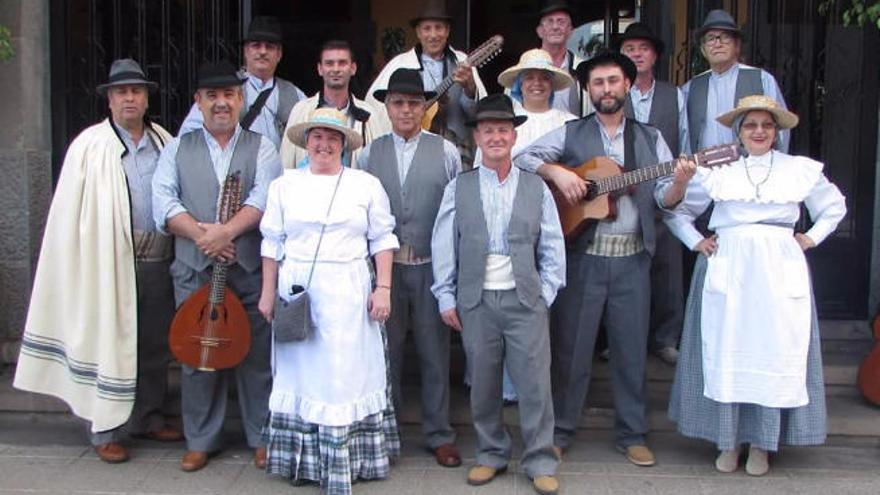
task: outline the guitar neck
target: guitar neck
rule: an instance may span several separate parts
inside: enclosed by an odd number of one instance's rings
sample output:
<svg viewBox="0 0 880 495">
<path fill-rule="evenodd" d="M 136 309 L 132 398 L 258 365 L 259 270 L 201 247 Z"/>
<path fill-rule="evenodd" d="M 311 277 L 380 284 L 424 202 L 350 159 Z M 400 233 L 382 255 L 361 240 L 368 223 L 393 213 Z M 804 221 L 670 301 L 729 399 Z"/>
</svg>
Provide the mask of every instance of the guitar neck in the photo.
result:
<svg viewBox="0 0 880 495">
<path fill-rule="evenodd" d="M 434 90 L 436 95 L 426 102 L 426 106 L 430 106 L 437 102 L 455 83 L 454 78 L 450 75 L 445 78 L 438 84 Z"/>
<path fill-rule="evenodd" d="M 638 184 L 665 176 L 673 174 L 675 167 L 676 161 L 672 160 L 648 167 L 638 169 L 621 174 L 596 180 L 597 194 L 603 194 L 618 191 Z M 694 160 L 695 156 L 688 156 L 687 160 Z"/>
<path fill-rule="evenodd" d="M 209 302 L 213 304 L 222 304 L 225 298 L 227 268 L 227 264 L 223 262 L 215 262 L 213 265 L 213 269 L 209 297 Z"/>
</svg>

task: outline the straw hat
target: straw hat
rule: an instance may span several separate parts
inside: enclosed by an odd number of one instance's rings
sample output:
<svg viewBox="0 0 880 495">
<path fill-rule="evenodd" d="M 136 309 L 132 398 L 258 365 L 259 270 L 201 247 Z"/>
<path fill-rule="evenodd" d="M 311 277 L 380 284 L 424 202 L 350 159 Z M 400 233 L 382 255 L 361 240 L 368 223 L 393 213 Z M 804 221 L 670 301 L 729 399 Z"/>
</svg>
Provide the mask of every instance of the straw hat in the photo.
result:
<svg viewBox="0 0 880 495">
<path fill-rule="evenodd" d="M 503 71 L 498 77 L 498 83 L 507 88 L 511 88 L 514 84 L 520 74 L 528 70 L 543 70 L 549 72 L 552 78 L 554 91 L 569 87 L 574 83 L 573 79 L 567 72 L 553 65 L 551 56 L 547 51 L 540 49 L 532 49 L 523 53 L 520 58 L 518 64 Z"/>
<path fill-rule="evenodd" d="M 306 148 L 306 136 L 309 130 L 317 127 L 329 129 L 342 133 L 345 138 L 345 149 L 352 150 L 361 147 L 363 144 L 362 136 L 347 126 L 348 119 L 343 113 L 336 109 L 323 107 L 315 109 L 310 113 L 307 121 L 293 125 L 287 131 L 287 136 L 297 147 Z"/>
<path fill-rule="evenodd" d="M 773 98 L 763 95 L 752 95 L 740 99 L 735 109 L 721 115 L 716 118 L 718 122 L 727 127 L 732 127 L 735 120 L 740 116 L 752 111 L 760 110 L 768 112 L 774 117 L 777 124 L 781 129 L 790 129 L 797 126 L 799 119 L 797 115 L 781 107 Z"/>
</svg>

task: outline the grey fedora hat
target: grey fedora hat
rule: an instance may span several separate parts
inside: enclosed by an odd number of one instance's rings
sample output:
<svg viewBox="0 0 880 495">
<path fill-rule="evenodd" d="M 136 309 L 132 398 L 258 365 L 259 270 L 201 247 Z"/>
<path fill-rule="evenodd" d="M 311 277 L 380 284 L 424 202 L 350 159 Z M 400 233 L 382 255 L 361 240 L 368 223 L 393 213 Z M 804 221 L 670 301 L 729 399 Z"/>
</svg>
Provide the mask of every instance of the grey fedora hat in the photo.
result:
<svg viewBox="0 0 880 495">
<path fill-rule="evenodd" d="M 107 82 L 96 87 L 98 94 L 105 94 L 110 87 L 125 85 L 145 85 L 151 91 L 158 89 L 158 84 L 147 79 L 139 64 L 134 59 L 119 59 L 112 62 Z"/>
<path fill-rule="evenodd" d="M 713 29 L 728 31 L 739 37 L 741 32 L 732 16 L 726 11 L 722 9 L 716 9 L 709 11 L 702 25 L 696 32 L 696 38 L 701 39 L 706 32 Z"/>
</svg>

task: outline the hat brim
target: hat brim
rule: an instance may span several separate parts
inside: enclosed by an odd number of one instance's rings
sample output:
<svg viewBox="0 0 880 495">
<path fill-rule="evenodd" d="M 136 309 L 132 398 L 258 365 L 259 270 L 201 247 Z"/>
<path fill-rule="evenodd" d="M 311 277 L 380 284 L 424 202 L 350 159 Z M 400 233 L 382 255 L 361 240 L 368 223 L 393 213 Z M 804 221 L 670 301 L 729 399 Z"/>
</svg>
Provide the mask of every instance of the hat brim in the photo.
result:
<svg viewBox="0 0 880 495">
<path fill-rule="evenodd" d="M 286 132 L 287 138 L 295 145 L 304 149 L 306 148 L 306 136 L 309 130 L 316 128 L 324 128 L 336 131 L 342 133 L 345 138 L 345 150 L 353 150 L 359 148 L 363 145 L 363 139 L 360 134 L 347 127 L 323 122 L 303 122 L 291 126 Z"/>
<path fill-rule="evenodd" d="M 542 70 L 550 73 L 553 81 L 553 90 L 556 91 L 570 87 L 574 84 L 574 81 L 568 73 L 555 67 L 533 67 L 516 65 L 505 70 L 498 76 L 497 80 L 499 84 L 506 88 L 510 89 L 514 84 L 521 73 L 530 70 Z"/>
<path fill-rule="evenodd" d="M 611 48 L 615 51 L 620 51 L 623 43 L 628 40 L 640 39 L 650 42 L 653 46 L 657 56 L 660 57 L 664 53 L 665 47 L 665 43 L 658 38 L 642 34 L 634 33 L 636 34 L 628 34 L 625 33 L 612 36 L 611 43 Z"/>
<path fill-rule="evenodd" d="M 419 23 L 423 21 L 430 20 L 434 20 L 444 22 L 451 25 L 453 17 L 445 15 L 432 15 L 430 16 L 417 17 L 410 20 L 410 26 L 415 29 Z"/>
<path fill-rule="evenodd" d="M 711 30 L 721 30 L 729 32 L 735 34 L 736 38 L 741 38 L 741 31 L 738 27 L 734 27 L 726 23 L 721 23 L 717 24 L 713 24 L 702 26 L 696 31 L 695 36 L 695 40 L 701 40 L 705 33 Z"/>
<path fill-rule="evenodd" d="M 403 94 L 410 94 L 414 95 L 418 94 L 422 94 L 426 100 L 430 100 L 436 96 L 436 92 L 432 91 L 420 91 L 416 89 L 412 91 L 405 90 L 383 89 L 379 89 L 374 91 L 373 95 L 375 99 L 383 103 L 384 103 L 387 96 L 390 92 L 395 92 Z"/>
<path fill-rule="evenodd" d="M 637 75 L 637 68 L 630 58 L 622 54 L 618 51 L 607 51 L 597 55 L 590 59 L 579 64 L 575 70 L 584 87 L 588 87 L 587 78 L 593 67 L 610 63 L 619 65 L 622 69 L 625 77 L 629 79 L 631 83 L 634 83 Z"/>
<path fill-rule="evenodd" d="M 524 115 L 512 115 L 506 112 L 490 111 L 479 113 L 476 118 L 466 121 L 466 126 L 471 127 L 476 127 L 477 124 L 482 121 L 492 120 L 503 121 L 511 121 L 516 128 L 526 121 L 528 117 Z"/>
<path fill-rule="evenodd" d="M 148 91 L 153 92 L 158 89 L 158 84 L 152 81 L 140 79 L 130 79 L 126 80 L 121 80 L 103 84 L 96 87 L 97 92 L 102 95 L 106 94 L 108 89 L 115 86 L 136 85 L 142 85 L 147 87 Z"/>
<path fill-rule="evenodd" d="M 773 115 L 780 129 L 791 129 L 797 126 L 799 122 L 799 117 L 795 114 L 781 108 L 777 108 L 762 106 L 752 106 L 737 108 L 725 113 L 717 117 L 716 121 L 728 128 L 732 128 L 735 120 L 741 115 L 754 111 L 765 111 Z"/>
</svg>

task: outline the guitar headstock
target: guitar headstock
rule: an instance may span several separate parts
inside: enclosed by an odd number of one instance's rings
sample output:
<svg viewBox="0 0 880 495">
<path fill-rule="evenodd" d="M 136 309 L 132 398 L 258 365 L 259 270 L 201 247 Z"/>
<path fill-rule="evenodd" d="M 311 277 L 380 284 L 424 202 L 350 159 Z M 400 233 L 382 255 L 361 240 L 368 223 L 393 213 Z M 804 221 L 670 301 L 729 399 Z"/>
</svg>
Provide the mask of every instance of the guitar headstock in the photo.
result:
<svg viewBox="0 0 880 495">
<path fill-rule="evenodd" d="M 740 149 L 738 145 L 734 143 L 719 145 L 704 149 L 694 154 L 694 160 L 698 166 L 708 167 L 712 168 L 732 163 L 740 158 Z"/>
<path fill-rule="evenodd" d="M 237 171 L 227 176 L 224 182 L 218 207 L 218 219 L 219 223 L 226 223 L 237 213 L 241 206 L 241 172 Z"/>
<path fill-rule="evenodd" d="M 500 35 L 496 34 L 469 54 L 466 61 L 469 65 L 475 68 L 481 67 L 490 60 L 500 53 L 505 39 Z"/>
</svg>

